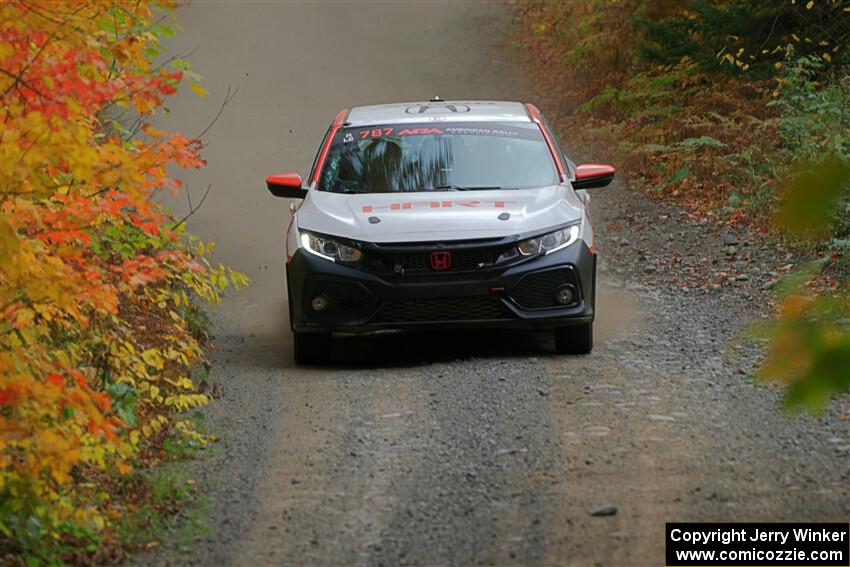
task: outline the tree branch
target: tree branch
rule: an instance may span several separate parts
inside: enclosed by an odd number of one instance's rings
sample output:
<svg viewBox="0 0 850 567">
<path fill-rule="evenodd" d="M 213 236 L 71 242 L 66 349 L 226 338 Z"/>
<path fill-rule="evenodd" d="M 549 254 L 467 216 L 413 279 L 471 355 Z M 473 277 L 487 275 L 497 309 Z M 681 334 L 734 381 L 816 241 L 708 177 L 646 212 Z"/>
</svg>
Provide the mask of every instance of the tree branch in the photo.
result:
<svg viewBox="0 0 850 567">
<path fill-rule="evenodd" d="M 172 232 L 181 226 L 202 207 L 207 197 L 210 192 L 212 186 L 213 185 L 209 184 L 204 193 L 200 201 L 196 207 L 193 206 L 188 185 L 186 191 L 187 197 L 190 209 L 188 213 L 171 228 Z"/>
<path fill-rule="evenodd" d="M 223 101 L 216 115 L 209 125 L 198 135 L 193 139 L 201 140 L 210 130 L 215 124 L 221 116 L 227 104 L 231 102 L 235 97 L 238 93 L 239 89 L 237 88 L 231 95 L 231 88 L 229 84 L 228 86 L 227 92 Z"/>
</svg>

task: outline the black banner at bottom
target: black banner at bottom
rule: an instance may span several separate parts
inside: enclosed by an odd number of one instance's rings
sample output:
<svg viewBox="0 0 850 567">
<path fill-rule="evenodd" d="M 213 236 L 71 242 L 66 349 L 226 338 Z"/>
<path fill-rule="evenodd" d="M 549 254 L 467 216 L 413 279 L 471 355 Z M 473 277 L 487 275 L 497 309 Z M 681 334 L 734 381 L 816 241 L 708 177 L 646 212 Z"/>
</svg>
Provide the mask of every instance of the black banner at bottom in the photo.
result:
<svg viewBox="0 0 850 567">
<path fill-rule="evenodd" d="M 794 566 L 799 567 L 850 567 L 850 523 L 666 523 L 666 566 L 671 567 L 701 567 L 705 566 L 756 567 Z"/>
</svg>

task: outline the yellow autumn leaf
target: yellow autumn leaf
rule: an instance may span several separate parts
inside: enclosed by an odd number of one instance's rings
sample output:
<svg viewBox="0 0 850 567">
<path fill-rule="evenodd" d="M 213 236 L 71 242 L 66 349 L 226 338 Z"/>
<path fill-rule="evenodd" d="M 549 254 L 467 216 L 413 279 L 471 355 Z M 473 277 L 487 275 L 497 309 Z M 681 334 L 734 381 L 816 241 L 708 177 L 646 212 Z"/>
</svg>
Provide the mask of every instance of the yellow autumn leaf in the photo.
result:
<svg viewBox="0 0 850 567">
<path fill-rule="evenodd" d="M 142 354 L 142 358 L 146 364 L 155 368 L 158 370 L 162 370 L 164 368 L 164 364 L 163 359 L 159 352 L 155 349 L 147 349 Z"/>
<path fill-rule="evenodd" d="M 191 86 L 192 90 L 202 98 L 205 98 L 208 94 L 208 93 L 200 84 L 196 83 L 192 83 Z"/>
<path fill-rule="evenodd" d="M 20 309 L 16 314 L 16 318 L 15 325 L 18 327 L 25 327 L 31 324 L 35 316 L 34 310 L 24 308 L 26 309 Z"/>
</svg>

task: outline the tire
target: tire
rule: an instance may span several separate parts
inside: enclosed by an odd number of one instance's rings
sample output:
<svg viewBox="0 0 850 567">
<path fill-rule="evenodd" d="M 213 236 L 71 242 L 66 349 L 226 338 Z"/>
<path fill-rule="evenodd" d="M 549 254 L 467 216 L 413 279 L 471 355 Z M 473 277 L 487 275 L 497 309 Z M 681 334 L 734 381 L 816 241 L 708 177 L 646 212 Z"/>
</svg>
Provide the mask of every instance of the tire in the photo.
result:
<svg viewBox="0 0 850 567">
<path fill-rule="evenodd" d="M 293 308 L 292 295 L 290 285 L 290 274 L 289 263 L 286 266 L 286 277 L 287 299 L 287 308 L 289 321 L 291 330 L 294 335 L 295 331 Z"/>
<path fill-rule="evenodd" d="M 555 330 L 555 349 L 558 354 L 577 355 L 589 354 L 592 350 L 593 346 L 593 323 L 591 322 L 572 326 L 560 327 Z"/>
<path fill-rule="evenodd" d="M 293 331 L 293 351 L 294 361 L 296 365 L 321 365 L 328 364 L 331 359 L 331 335 L 326 333 L 304 333 Z"/>
</svg>

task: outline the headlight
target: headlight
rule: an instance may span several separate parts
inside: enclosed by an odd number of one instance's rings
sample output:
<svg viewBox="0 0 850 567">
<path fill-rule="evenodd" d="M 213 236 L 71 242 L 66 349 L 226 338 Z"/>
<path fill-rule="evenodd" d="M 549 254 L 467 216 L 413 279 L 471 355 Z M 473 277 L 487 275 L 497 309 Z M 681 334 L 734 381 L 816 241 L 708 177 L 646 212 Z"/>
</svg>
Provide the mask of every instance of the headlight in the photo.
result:
<svg viewBox="0 0 850 567">
<path fill-rule="evenodd" d="M 563 249 L 575 243 L 578 239 L 580 229 L 578 225 L 574 225 L 534 238 L 525 240 L 521 242 L 514 248 L 501 255 L 496 263 L 509 260 L 518 256 L 531 256 L 548 254 Z"/>
<path fill-rule="evenodd" d="M 360 261 L 362 257 L 362 252 L 355 248 L 331 239 L 317 236 L 309 233 L 303 233 L 300 238 L 302 247 L 308 252 L 329 260 L 351 263 L 355 263 Z"/>
</svg>

